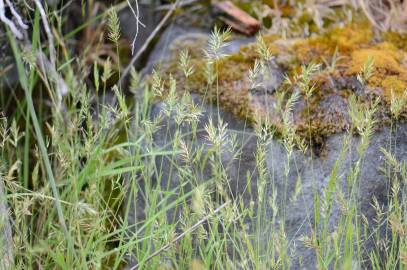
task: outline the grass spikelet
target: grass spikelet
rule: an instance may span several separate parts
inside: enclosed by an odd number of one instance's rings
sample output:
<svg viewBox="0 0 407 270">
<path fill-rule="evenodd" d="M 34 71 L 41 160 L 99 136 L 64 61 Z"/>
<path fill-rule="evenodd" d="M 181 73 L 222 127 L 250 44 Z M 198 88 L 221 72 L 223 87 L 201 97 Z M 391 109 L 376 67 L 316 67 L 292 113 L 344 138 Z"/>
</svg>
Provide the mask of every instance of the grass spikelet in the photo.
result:
<svg viewBox="0 0 407 270">
<path fill-rule="evenodd" d="M 117 44 L 119 40 L 121 35 L 120 32 L 120 25 L 116 9 L 115 8 L 111 8 L 108 13 L 108 25 L 107 23 L 108 29 L 108 36 L 109 40 L 116 44 Z"/>
<path fill-rule="evenodd" d="M 228 46 L 228 45 L 227 41 L 231 39 L 231 28 L 227 28 L 226 30 L 222 31 L 216 26 L 212 32 L 208 42 L 208 48 L 204 50 L 204 54 L 209 61 L 211 62 L 215 62 L 226 56 L 228 55 L 224 53 L 223 54 L 222 49 Z"/>
</svg>

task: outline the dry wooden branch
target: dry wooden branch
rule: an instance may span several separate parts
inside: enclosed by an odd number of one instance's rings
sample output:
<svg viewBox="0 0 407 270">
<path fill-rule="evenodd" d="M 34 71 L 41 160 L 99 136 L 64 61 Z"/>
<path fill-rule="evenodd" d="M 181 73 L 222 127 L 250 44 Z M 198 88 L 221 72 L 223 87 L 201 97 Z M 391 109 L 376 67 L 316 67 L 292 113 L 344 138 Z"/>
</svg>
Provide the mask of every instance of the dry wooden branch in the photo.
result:
<svg viewBox="0 0 407 270">
<path fill-rule="evenodd" d="M 252 35 L 259 31 L 261 26 L 259 21 L 255 19 L 229 1 L 223 1 L 221 2 L 213 3 L 212 7 L 214 15 L 218 17 L 222 21 L 233 29 L 244 34 L 248 35 Z"/>
</svg>

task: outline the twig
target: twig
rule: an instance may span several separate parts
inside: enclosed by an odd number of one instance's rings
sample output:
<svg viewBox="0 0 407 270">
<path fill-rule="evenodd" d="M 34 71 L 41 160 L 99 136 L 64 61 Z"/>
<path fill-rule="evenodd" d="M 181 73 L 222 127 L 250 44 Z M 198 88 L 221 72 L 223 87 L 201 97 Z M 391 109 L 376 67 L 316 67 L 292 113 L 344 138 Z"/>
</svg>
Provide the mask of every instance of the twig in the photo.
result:
<svg viewBox="0 0 407 270">
<path fill-rule="evenodd" d="M 165 24 L 169 18 L 170 18 L 174 11 L 178 6 L 179 0 L 177 0 L 172 6 L 172 7 L 167 13 L 154 30 L 149 36 L 140 49 L 137 53 L 137 54 L 133 56 L 130 62 L 127 66 L 123 72 L 119 82 L 119 86 L 121 84 L 128 75 L 133 65 L 144 52 L 146 50 L 153 39 Z"/>
<path fill-rule="evenodd" d="M 6 4 L 5 6 L 4 0 L 0 0 L 0 21 L 7 25 L 8 26 L 10 30 L 17 39 L 21 39 L 23 38 L 23 34 L 22 33 L 14 23 L 13 21 L 6 17 L 5 12 Z M 18 13 L 14 8 L 12 4 L 9 0 L 5 0 L 12 14 L 17 21 L 19 27 L 23 29 L 28 29 L 27 25 L 23 23 L 23 21 Z"/>
<path fill-rule="evenodd" d="M 139 30 L 139 24 L 140 24 L 144 27 L 146 26 L 140 22 L 139 17 L 140 19 L 139 12 L 138 0 L 135 0 L 136 7 L 136 11 L 135 11 L 130 2 L 130 0 L 127 0 L 128 5 L 131 11 L 135 17 L 137 21 L 136 26 L 136 33 L 133 39 L 132 44 L 132 54 L 134 54 L 135 43 L 138 36 Z"/>
<path fill-rule="evenodd" d="M 181 0 L 178 6 L 178 7 L 182 7 L 194 4 L 195 3 L 200 1 L 198 0 Z M 170 4 L 164 4 L 166 5 L 162 5 L 156 8 L 155 11 L 163 11 L 171 9 L 172 5 Z"/>
<path fill-rule="evenodd" d="M 35 3 L 37 7 L 39 10 L 44 28 L 48 39 L 49 44 L 50 60 L 51 64 L 55 67 L 56 61 L 56 55 L 53 38 L 50 27 L 48 23 L 47 17 L 43 7 L 40 1 L 39 0 L 35 0 Z"/>
<path fill-rule="evenodd" d="M 57 102 L 58 110 L 60 110 L 62 99 L 68 92 L 68 88 L 61 76 L 60 77 L 56 69 L 56 53 L 54 43 L 54 38 L 44 9 L 40 1 L 41 0 L 35 0 L 35 3 L 40 13 L 41 18 L 43 26 L 45 30 L 48 40 L 48 45 L 50 61 L 48 62 L 45 56 L 41 51 L 38 56 L 38 60 L 44 72 L 50 76 L 53 81 L 55 81 L 57 98 Z"/>
<path fill-rule="evenodd" d="M 57 72 L 55 65 L 54 65 L 49 61 L 44 53 L 41 50 L 37 53 L 36 57 L 37 63 L 41 71 L 46 77 L 44 77 L 44 79 L 47 77 L 51 79 L 52 82 L 54 82 L 57 89 L 58 95 L 58 106 L 61 106 L 61 98 L 68 93 L 68 87 L 61 75 Z"/>
<path fill-rule="evenodd" d="M 376 27 L 382 31 L 384 30 L 376 21 L 372 16 L 370 12 L 368 10 L 365 3 L 365 0 L 358 0 L 359 4 L 362 10 L 365 14 L 368 19 L 372 24 L 372 25 Z"/>
<path fill-rule="evenodd" d="M 346 5 L 349 3 L 347 0 L 320 0 L 316 2 L 318 3 L 316 4 L 319 4 L 329 7 L 341 6 Z"/>
<path fill-rule="evenodd" d="M 23 21 L 21 17 L 18 13 L 14 8 L 13 4 L 9 1 L 11 0 L 6 0 L 6 2 L 8 5 L 12 14 L 17 21 L 19 26 L 24 29 L 28 29 L 28 27 Z"/>
<path fill-rule="evenodd" d="M 220 211 L 227 206 L 230 202 L 231 201 L 228 201 L 224 203 L 214 211 L 200 220 L 191 227 L 189 228 L 184 232 L 176 237 L 168 243 L 152 254 L 145 259 L 143 263 L 147 262 L 161 253 L 166 250 L 175 243 L 180 240 L 188 234 L 192 232 L 211 217 Z M 138 268 L 140 264 L 136 264 L 135 266 L 129 269 L 130 270 L 134 270 Z"/>
</svg>

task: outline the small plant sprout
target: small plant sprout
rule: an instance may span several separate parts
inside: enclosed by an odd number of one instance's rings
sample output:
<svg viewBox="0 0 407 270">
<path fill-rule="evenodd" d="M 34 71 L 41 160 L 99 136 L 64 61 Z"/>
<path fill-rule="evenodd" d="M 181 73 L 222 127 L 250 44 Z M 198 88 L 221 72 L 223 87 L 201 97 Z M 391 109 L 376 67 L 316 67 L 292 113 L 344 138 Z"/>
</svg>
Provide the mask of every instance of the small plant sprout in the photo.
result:
<svg viewBox="0 0 407 270">
<path fill-rule="evenodd" d="M 361 71 L 360 72 L 357 76 L 357 80 L 363 85 L 365 85 L 368 80 L 373 76 L 375 70 L 374 65 L 374 58 L 370 56 L 369 56 L 367 60 L 364 64 Z"/>
<path fill-rule="evenodd" d="M 336 47 L 333 55 L 332 56 L 331 60 L 329 63 L 327 59 L 323 58 L 323 61 L 325 65 L 330 73 L 334 72 L 339 61 L 343 59 L 345 57 L 340 56 L 339 52 L 338 47 Z"/>
<path fill-rule="evenodd" d="M 191 58 L 187 49 L 185 49 L 181 51 L 179 58 L 180 58 L 179 63 L 185 77 L 187 80 L 194 72 L 194 67 L 191 62 Z"/>
</svg>

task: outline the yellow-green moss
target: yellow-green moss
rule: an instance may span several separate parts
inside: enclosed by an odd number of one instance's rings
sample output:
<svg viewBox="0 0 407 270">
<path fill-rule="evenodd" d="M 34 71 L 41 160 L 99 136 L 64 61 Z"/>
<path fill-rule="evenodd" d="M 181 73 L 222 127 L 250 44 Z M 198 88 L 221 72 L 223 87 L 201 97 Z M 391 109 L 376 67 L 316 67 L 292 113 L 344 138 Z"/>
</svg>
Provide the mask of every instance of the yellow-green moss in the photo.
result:
<svg viewBox="0 0 407 270">
<path fill-rule="evenodd" d="M 395 96 L 396 97 L 401 97 L 403 96 L 403 92 L 407 89 L 407 83 L 406 79 L 402 80 L 397 76 L 388 76 L 383 80 L 382 84 L 381 84 L 384 90 L 384 94 L 387 100 L 390 101 L 392 96 L 391 97 L 391 92 L 392 90 Z"/>
<path fill-rule="evenodd" d="M 388 46 L 380 46 L 367 49 L 362 49 L 353 51 L 351 55 L 351 61 L 349 65 L 348 72 L 349 75 L 354 75 L 360 72 L 363 67 L 370 57 L 374 60 L 374 67 L 376 71 L 386 72 L 386 74 L 400 74 L 404 72 L 404 69 L 399 65 L 400 59 L 400 55 L 393 49 L 385 48 Z"/>
<path fill-rule="evenodd" d="M 407 35 L 406 33 L 388 32 L 383 34 L 383 40 L 388 42 L 392 44 L 397 47 L 397 48 L 402 50 L 407 51 Z"/>
<path fill-rule="evenodd" d="M 352 53 L 349 67 L 346 72 L 346 75 L 350 76 L 358 74 L 366 63 L 370 56 L 374 62 L 374 72 L 372 77 L 368 81 L 368 85 L 372 87 L 378 87 L 382 88 L 384 97 L 390 102 L 392 90 L 397 96 L 402 94 L 403 90 L 407 88 L 407 71 L 401 64 L 403 57 L 402 53 L 392 44 L 386 42 L 373 46 L 372 48 L 356 50 Z"/>
<path fill-rule="evenodd" d="M 304 107 L 305 101 L 304 94 L 301 98 L 302 107 L 296 109 L 294 125 L 299 135 L 308 136 L 310 131 L 315 140 L 326 135 L 344 130 L 350 126 L 346 118 L 347 108 L 343 108 L 348 96 L 353 93 L 354 83 L 354 78 L 361 70 L 370 56 L 374 61 L 374 74 L 368 81 L 369 89 L 381 89 L 386 100 L 390 100 L 392 90 L 398 96 L 407 88 L 407 72 L 403 64 L 407 54 L 399 49 L 399 45 L 388 42 L 377 43 L 373 37 L 373 31 L 367 22 L 364 21 L 340 28 L 336 28 L 323 35 L 298 41 L 294 43 L 281 41 L 279 36 L 269 35 L 263 37 L 270 51 L 278 58 L 284 55 L 280 64 L 286 70 L 288 78 L 294 78 L 295 74 L 301 73 L 301 66 L 312 62 L 316 63 L 329 62 L 337 49 L 340 57 L 334 69 L 326 70 L 320 73 L 314 78 L 315 90 L 310 100 L 306 101 L 310 108 Z M 208 87 L 204 69 L 206 62 L 202 53 L 203 43 L 206 43 L 207 37 L 198 34 L 193 41 L 179 41 L 172 50 L 175 54 L 181 48 L 188 48 L 192 56 L 192 63 L 195 68 L 195 73 L 186 80 L 180 70 L 176 59 L 166 67 L 163 74 L 171 74 L 178 81 L 178 88 L 181 92 L 187 90 L 200 93 L 214 102 L 218 94 L 221 106 L 238 117 L 255 121 L 257 117 L 268 118 L 269 108 L 256 108 L 250 100 L 248 74 L 258 56 L 258 44 L 254 43 L 242 47 L 240 51 L 218 61 L 216 65 L 218 81 Z M 282 129 L 282 122 L 280 114 L 272 115 L 272 123 L 277 129 Z M 293 92 L 292 88 L 286 86 L 279 91 L 286 91 L 286 98 Z M 339 105 L 335 103 L 336 97 L 340 99 Z"/>
<path fill-rule="evenodd" d="M 357 49 L 367 45 L 372 41 L 373 35 L 370 25 L 366 22 L 359 23 L 355 23 L 342 28 L 336 28 L 323 35 L 299 41 L 293 46 L 293 52 L 296 56 L 297 60 L 302 63 L 317 62 L 321 62 L 325 59 L 331 58 L 337 49 L 341 55 L 345 55 Z"/>
<path fill-rule="evenodd" d="M 208 39 L 206 35 L 198 34 L 192 36 L 192 41 L 189 35 L 187 40 L 180 39 L 173 43 L 171 49 L 174 54 L 182 48 L 189 50 L 191 57 L 191 63 L 195 68 L 195 73 L 186 79 L 179 67 L 178 62 L 174 59 L 163 71 L 164 79 L 167 79 L 170 73 L 177 81 L 181 92 L 187 89 L 202 94 L 210 100 L 216 100 L 218 92 L 221 106 L 235 115 L 240 118 L 247 119 L 253 119 L 253 112 L 249 102 L 249 86 L 248 75 L 249 71 L 254 65 L 255 59 L 259 58 L 258 51 L 258 43 L 252 43 L 242 47 L 238 52 L 230 55 L 218 61 L 214 68 L 217 69 L 218 79 L 214 84 L 208 86 L 204 68 L 206 64 L 206 59 L 204 59 L 202 50 Z M 276 35 L 265 35 L 263 38 L 272 53 L 278 53 L 279 47 L 272 43 L 280 37 Z"/>
<path fill-rule="evenodd" d="M 239 118 L 244 118 L 251 117 L 249 102 L 248 88 L 249 84 L 247 79 L 249 70 L 252 66 L 254 62 L 254 58 L 246 58 L 237 53 L 220 60 L 214 66 L 214 73 L 217 69 L 218 79 L 211 85 L 208 86 L 204 68 L 206 64 L 205 60 L 202 56 L 192 58 L 191 63 L 195 68 L 195 72 L 186 80 L 176 61 L 172 63 L 165 69 L 164 75 L 164 79 L 168 79 L 170 73 L 177 81 L 179 86 L 177 90 L 181 92 L 186 89 L 203 95 L 210 100 L 215 101 L 218 94 L 219 94 L 220 103 L 223 108 L 231 112 Z"/>
</svg>

